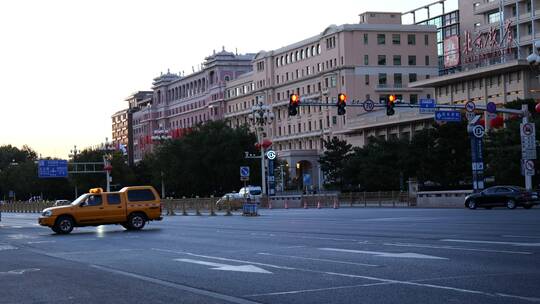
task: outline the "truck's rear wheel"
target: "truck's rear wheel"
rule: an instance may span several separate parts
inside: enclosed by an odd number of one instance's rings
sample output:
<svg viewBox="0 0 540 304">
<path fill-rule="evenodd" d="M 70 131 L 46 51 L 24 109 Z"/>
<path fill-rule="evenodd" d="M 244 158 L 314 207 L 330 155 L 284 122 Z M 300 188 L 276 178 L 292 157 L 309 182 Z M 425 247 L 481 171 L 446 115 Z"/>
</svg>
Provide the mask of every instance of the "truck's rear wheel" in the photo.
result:
<svg viewBox="0 0 540 304">
<path fill-rule="evenodd" d="M 139 230 L 143 228 L 145 226 L 146 222 L 146 217 L 144 214 L 140 213 L 133 213 L 135 214 L 131 214 L 128 220 L 128 222 L 127 224 L 130 230 Z"/>
<path fill-rule="evenodd" d="M 62 216 L 57 219 L 55 226 L 52 230 L 59 234 L 68 234 L 73 230 L 74 226 L 74 222 L 72 218 L 68 216 Z"/>
</svg>

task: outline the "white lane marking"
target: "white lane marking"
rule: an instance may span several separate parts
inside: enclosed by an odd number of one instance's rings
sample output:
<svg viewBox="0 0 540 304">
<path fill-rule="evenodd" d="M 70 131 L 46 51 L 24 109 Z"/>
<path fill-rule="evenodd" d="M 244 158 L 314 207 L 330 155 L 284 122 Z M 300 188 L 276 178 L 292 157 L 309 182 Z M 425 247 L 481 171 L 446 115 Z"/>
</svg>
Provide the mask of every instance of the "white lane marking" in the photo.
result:
<svg viewBox="0 0 540 304">
<path fill-rule="evenodd" d="M 540 236 L 530 236 L 514 235 L 501 235 L 501 237 L 512 238 L 528 238 L 535 239 L 539 238 L 540 240 Z"/>
<path fill-rule="evenodd" d="M 0 275 L 21 275 L 28 272 L 35 272 L 41 270 L 37 268 L 30 268 L 28 269 L 20 269 L 12 270 L 5 272 L 0 272 Z"/>
<path fill-rule="evenodd" d="M 171 282 L 158 279 L 133 273 L 112 269 L 109 267 L 105 267 L 97 265 L 90 265 L 90 267 L 104 271 L 133 278 L 159 285 L 193 293 L 194 294 L 205 296 L 220 300 L 238 304 L 261 304 L 258 302 L 252 301 L 223 294 L 202 289 L 198 289 L 193 287 Z"/>
<path fill-rule="evenodd" d="M 173 259 L 176 261 L 196 264 L 208 266 L 211 266 L 213 270 L 232 271 L 239 272 L 262 273 L 269 274 L 273 273 L 264 269 L 251 265 L 235 265 L 223 264 L 191 259 Z"/>
<path fill-rule="evenodd" d="M 293 235 L 279 234 L 281 235 L 262 233 L 252 233 L 249 235 L 258 236 L 267 236 L 276 237 L 274 236 L 282 237 L 295 238 L 308 239 L 327 240 L 338 241 L 353 242 L 357 242 L 366 243 L 368 242 L 364 240 L 350 239 L 337 238 L 321 237 L 303 236 L 297 235 Z"/>
<path fill-rule="evenodd" d="M 450 242 L 473 243 L 484 244 L 508 245 L 519 246 L 540 247 L 540 243 L 533 243 L 513 242 L 507 242 L 495 241 L 475 240 L 471 240 L 451 239 L 442 239 L 439 241 Z"/>
<path fill-rule="evenodd" d="M 102 250 L 88 251 L 90 250 L 80 251 L 60 252 L 53 253 L 56 255 L 65 255 L 78 254 L 76 255 L 83 254 L 88 254 L 101 253 L 116 252 L 120 252 L 139 251 L 143 251 L 146 249 L 139 249 L 137 248 L 133 249 L 128 248 L 124 249 L 116 249 Z"/>
<path fill-rule="evenodd" d="M 529 297 L 525 297 L 521 296 L 511 295 L 501 293 L 497 293 L 495 294 L 503 297 L 507 297 L 514 298 L 527 301 L 536 302 L 540 302 L 540 298 Z"/>
<path fill-rule="evenodd" d="M 202 255 L 186 252 L 165 249 L 151 248 L 151 250 L 170 253 L 187 255 L 219 260 L 230 261 L 264 266 L 279 269 L 298 271 L 321 274 L 330 275 L 353 278 L 358 278 L 377 281 L 384 283 L 391 283 L 414 286 L 439 289 L 464 293 L 482 295 L 492 297 L 503 297 L 503 295 L 490 293 L 481 291 L 458 288 L 448 286 L 431 284 L 427 284 L 411 281 L 404 281 L 387 279 L 374 277 L 349 274 L 332 272 L 326 272 L 308 269 L 289 267 L 255 262 L 251 261 L 246 261 L 213 256 Z M 527 298 L 515 295 L 504 295 L 504 297 L 515 297 L 523 300 L 527 300 Z M 105 269 L 109 271 L 109 268 Z"/>
<path fill-rule="evenodd" d="M 380 257 L 397 258 L 404 258 L 427 259 L 431 259 L 448 260 L 448 258 L 434 256 L 408 252 L 404 253 L 396 253 L 382 252 L 370 251 L 354 250 L 334 248 L 318 248 L 319 250 L 328 251 L 342 252 L 349 253 L 368 254 L 373 255 Z"/>
<path fill-rule="evenodd" d="M 49 243 L 54 243 L 57 241 L 51 240 L 49 241 L 30 241 L 26 243 L 29 244 L 34 244 Z"/>
<path fill-rule="evenodd" d="M 529 255 L 533 252 L 511 251 L 502 250 L 480 249 L 469 248 L 450 246 L 440 246 L 434 245 L 424 244 L 396 243 L 385 243 L 382 245 L 391 246 L 404 247 L 427 248 L 441 249 L 456 250 L 469 251 L 488 252 L 497 253 L 520 254 Z"/>
<path fill-rule="evenodd" d="M 251 297 L 270 296 L 281 295 L 294 294 L 310 292 L 326 291 L 331 290 L 335 290 L 352 288 L 365 287 L 394 284 L 395 283 L 382 282 L 380 283 L 373 283 L 367 284 L 351 285 L 334 287 L 322 288 L 314 289 L 296 290 L 292 291 L 276 292 L 270 293 L 256 294 L 244 295 L 244 297 Z"/>
<path fill-rule="evenodd" d="M 320 261 L 325 262 L 329 262 L 341 264 L 354 265 L 359 266 L 376 267 L 380 267 L 380 265 L 369 264 L 352 262 L 340 261 L 328 259 L 311 258 L 305 257 L 286 255 L 275 254 L 267 253 L 258 253 L 256 254 L 262 255 L 273 256 L 291 258 L 307 260 Z"/>
<path fill-rule="evenodd" d="M 7 250 L 14 250 L 19 248 L 9 245 L 0 245 L 0 251 Z"/>
</svg>

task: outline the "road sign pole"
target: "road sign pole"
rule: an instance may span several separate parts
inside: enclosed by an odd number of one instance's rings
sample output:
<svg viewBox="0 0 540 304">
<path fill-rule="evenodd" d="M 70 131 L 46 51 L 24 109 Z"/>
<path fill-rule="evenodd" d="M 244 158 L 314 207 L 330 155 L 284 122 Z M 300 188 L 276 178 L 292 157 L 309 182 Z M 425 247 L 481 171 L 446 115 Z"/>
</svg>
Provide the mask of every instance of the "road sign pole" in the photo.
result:
<svg viewBox="0 0 540 304">
<path fill-rule="evenodd" d="M 524 174 L 525 182 L 525 188 L 528 190 L 532 190 L 532 176 L 527 174 Z M 528 105 L 524 104 L 522 106 L 522 110 L 524 114 L 522 119 L 522 123 L 525 124 L 529 123 L 528 122 L 528 114 L 529 116 L 528 109 Z M 523 150 L 523 145 L 522 147 L 522 152 Z"/>
</svg>

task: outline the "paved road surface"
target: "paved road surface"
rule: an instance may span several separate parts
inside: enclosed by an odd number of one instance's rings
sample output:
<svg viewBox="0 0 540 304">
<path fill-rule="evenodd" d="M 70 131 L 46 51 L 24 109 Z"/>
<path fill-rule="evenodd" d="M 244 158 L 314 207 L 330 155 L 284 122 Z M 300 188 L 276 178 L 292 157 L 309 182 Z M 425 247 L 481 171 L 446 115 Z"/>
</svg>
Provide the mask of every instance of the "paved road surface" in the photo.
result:
<svg viewBox="0 0 540 304">
<path fill-rule="evenodd" d="M 37 215 L 4 213 L 0 225 L 0 303 L 319 303 L 540 303 L 540 209 L 525 210 L 387 209 L 344 209 L 263 210 L 261 217 L 223 216 L 184 216 L 166 217 L 164 221 L 152 223 L 141 232 L 128 232 L 119 226 L 76 228 L 71 235 L 60 236 L 36 224 Z"/>
</svg>

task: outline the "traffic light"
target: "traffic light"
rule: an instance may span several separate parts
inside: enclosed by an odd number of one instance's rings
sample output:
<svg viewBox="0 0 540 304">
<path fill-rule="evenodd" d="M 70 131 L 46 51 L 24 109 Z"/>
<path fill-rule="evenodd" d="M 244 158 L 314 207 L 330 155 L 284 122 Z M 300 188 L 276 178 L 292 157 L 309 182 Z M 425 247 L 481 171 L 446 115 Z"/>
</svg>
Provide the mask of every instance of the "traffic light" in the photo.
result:
<svg viewBox="0 0 540 304">
<path fill-rule="evenodd" d="M 346 108 L 346 101 L 347 97 L 345 94 L 341 93 L 338 94 L 337 109 L 337 114 L 340 115 L 345 115 L 346 111 L 345 106 Z"/>
<path fill-rule="evenodd" d="M 291 94 L 290 96 L 290 100 L 288 110 L 289 116 L 295 116 L 298 114 L 298 110 L 297 110 L 299 102 L 299 96 L 296 94 Z"/>
<path fill-rule="evenodd" d="M 386 108 L 386 112 L 387 116 L 391 116 L 395 114 L 395 112 L 394 108 L 396 100 L 396 96 L 394 95 L 389 95 L 387 98 Z"/>
</svg>

